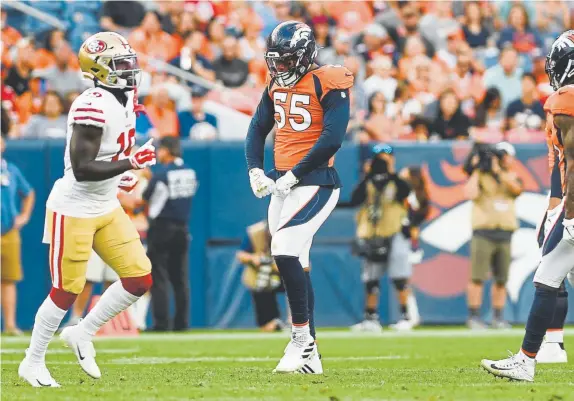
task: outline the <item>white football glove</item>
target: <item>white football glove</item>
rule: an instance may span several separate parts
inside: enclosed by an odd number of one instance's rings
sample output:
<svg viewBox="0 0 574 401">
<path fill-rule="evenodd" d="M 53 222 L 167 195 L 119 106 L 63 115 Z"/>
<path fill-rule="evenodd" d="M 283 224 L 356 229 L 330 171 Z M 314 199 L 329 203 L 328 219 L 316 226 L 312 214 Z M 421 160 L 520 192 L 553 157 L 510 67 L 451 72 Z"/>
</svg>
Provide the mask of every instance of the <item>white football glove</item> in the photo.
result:
<svg viewBox="0 0 574 401">
<path fill-rule="evenodd" d="M 275 186 L 275 182 L 271 178 L 267 177 L 262 169 L 258 168 L 254 168 L 249 171 L 250 184 L 254 195 L 258 198 L 262 198 L 271 194 L 274 190 Z"/>
<path fill-rule="evenodd" d="M 291 170 L 287 172 L 287 173 L 278 179 L 275 183 L 275 189 L 273 193 L 274 195 L 283 197 L 287 196 L 290 192 L 292 187 L 297 184 L 299 180 L 295 177 Z"/>
<path fill-rule="evenodd" d="M 153 139 L 151 139 L 147 142 L 131 155 L 129 156 L 129 160 L 132 165 L 133 169 L 137 170 L 152 166 L 156 164 L 156 158 L 155 147 L 153 144 Z"/>
<path fill-rule="evenodd" d="M 562 224 L 563 224 L 564 228 L 563 235 L 563 239 L 567 241 L 572 244 L 574 244 L 574 218 L 570 219 L 565 219 Z"/>
<path fill-rule="evenodd" d="M 135 188 L 138 183 L 139 179 L 135 174 L 129 171 L 126 171 L 122 176 L 119 185 L 119 189 L 127 193 L 131 193 Z"/>
</svg>

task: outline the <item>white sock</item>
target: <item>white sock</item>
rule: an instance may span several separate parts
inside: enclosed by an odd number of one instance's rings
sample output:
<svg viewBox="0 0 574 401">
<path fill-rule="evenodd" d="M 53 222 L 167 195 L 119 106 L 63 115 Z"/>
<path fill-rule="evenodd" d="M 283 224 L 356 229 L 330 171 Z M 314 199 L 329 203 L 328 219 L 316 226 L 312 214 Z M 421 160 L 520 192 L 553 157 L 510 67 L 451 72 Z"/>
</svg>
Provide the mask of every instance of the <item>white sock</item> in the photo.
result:
<svg viewBox="0 0 574 401">
<path fill-rule="evenodd" d="M 148 292 L 142 296 L 128 309 L 134 322 L 136 326 L 139 330 L 145 330 L 147 326 L 146 321 L 150 300 L 151 298 L 149 292 Z"/>
<path fill-rule="evenodd" d="M 293 325 L 292 328 L 292 337 L 294 341 L 298 343 L 302 343 L 302 345 L 307 345 L 309 341 L 309 338 L 311 338 L 310 331 L 310 327 L 308 322 L 307 324 L 306 324 L 302 326 L 297 326 Z"/>
<path fill-rule="evenodd" d="M 140 298 L 132 294 L 124 289 L 120 280 L 118 280 L 109 287 L 103 294 L 92 310 L 88 313 L 85 319 L 80 322 L 78 326 L 82 331 L 82 336 L 84 340 L 91 341 L 92 338 L 102 326 L 114 317 L 126 309 Z"/>
<path fill-rule="evenodd" d="M 27 355 L 28 361 L 33 365 L 41 365 L 45 364 L 45 355 L 49 344 L 54 334 L 57 330 L 67 311 L 61 309 L 55 305 L 49 295 L 39 308 L 35 317 L 35 321 L 32 333 L 31 340 Z"/>
<path fill-rule="evenodd" d="M 518 356 L 525 362 L 528 364 L 534 364 L 535 362 L 535 358 L 533 358 L 525 354 L 521 349 L 519 352 Z"/>
<path fill-rule="evenodd" d="M 546 341 L 549 343 L 563 343 L 564 341 L 564 330 L 552 330 L 546 332 Z"/>
</svg>

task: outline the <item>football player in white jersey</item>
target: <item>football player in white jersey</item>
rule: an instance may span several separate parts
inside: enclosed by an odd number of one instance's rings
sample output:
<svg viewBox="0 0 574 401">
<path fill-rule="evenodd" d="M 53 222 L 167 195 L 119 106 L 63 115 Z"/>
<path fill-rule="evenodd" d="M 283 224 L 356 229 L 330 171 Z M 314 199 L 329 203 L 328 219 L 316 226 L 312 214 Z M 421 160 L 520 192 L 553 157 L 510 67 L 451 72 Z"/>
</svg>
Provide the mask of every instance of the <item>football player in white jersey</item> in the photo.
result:
<svg viewBox="0 0 574 401">
<path fill-rule="evenodd" d="M 131 149 L 135 141 L 135 113 L 140 109 L 134 94 L 140 73 L 135 52 L 121 35 L 110 32 L 101 32 L 87 39 L 81 47 L 79 53 L 80 66 L 85 77 L 93 80 L 95 87 L 84 92 L 73 103 L 69 113 L 64 175 L 54 185 L 47 202 L 44 241 L 50 244 L 49 261 L 53 287 L 36 314 L 30 345 L 18 369 L 19 376 L 35 387 L 59 387 L 58 383 L 52 378 L 45 364 L 45 356 L 48 345 L 66 313 L 82 290 L 86 280 L 86 268 L 92 249 L 121 277 L 106 290 L 97 304 L 78 325 L 65 328 L 60 336 L 76 355 L 83 370 L 94 379 L 102 376 L 96 361 L 92 339 L 100 327 L 139 299 L 151 286 L 151 266 L 136 229 L 120 205 L 117 196 L 118 187 L 133 185 L 133 175 L 128 170 L 142 169 L 156 163 L 155 149 L 150 141 L 132 154 Z"/>
</svg>

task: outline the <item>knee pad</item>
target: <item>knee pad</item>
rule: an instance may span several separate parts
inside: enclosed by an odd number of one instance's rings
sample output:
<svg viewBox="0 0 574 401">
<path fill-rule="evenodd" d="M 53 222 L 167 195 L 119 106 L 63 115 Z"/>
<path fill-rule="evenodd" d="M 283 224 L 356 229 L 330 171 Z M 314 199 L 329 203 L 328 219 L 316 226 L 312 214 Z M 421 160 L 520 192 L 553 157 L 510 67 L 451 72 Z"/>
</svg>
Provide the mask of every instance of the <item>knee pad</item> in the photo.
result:
<svg viewBox="0 0 574 401">
<path fill-rule="evenodd" d="M 406 289 L 408 280 L 406 279 L 392 279 L 393 283 L 397 291 L 403 291 Z"/>
<path fill-rule="evenodd" d="M 151 274 L 147 274 L 147 275 L 139 277 L 133 277 L 121 278 L 121 282 L 124 289 L 132 295 L 140 297 L 150 290 L 153 282 Z"/>
<path fill-rule="evenodd" d="M 366 289 L 367 295 L 378 295 L 379 293 L 380 284 L 379 280 L 370 280 L 365 283 L 365 287 Z"/>
<path fill-rule="evenodd" d="M 74 303 L 78 295 L 70 292 L 69 292 L 53 287 L 51 290 L 49 295 L 51 299 L 57 307 L 63 310 L 68 310 Z"/>
</svg>

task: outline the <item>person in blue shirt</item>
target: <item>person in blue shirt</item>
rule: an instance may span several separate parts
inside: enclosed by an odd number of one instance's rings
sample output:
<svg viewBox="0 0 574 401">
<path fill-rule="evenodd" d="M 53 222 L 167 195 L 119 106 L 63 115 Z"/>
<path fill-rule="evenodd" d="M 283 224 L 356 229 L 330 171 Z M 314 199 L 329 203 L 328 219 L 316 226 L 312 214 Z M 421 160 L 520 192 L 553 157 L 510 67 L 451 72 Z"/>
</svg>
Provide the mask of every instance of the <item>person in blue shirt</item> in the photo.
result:
<svg viewBox="0 0 574 401">
<path fill-rule="evenodd" d="M 148 256 L 151 261 L 153 284 L 151 290 L 151 300 L 153 312 L 154 331 L 166 331 L 171 329 L 178 331 L 186 330 L 189 326 L 190 302 L 188 270 L 189 224 L 191 213 L 192 199 L 196 192 L 197 186 L 196 173 L 181 160 L 181 150 L 179 137 L 164 137 L 158 142 L 157 159 L 160 164 L 152 172 L 152 177 L 142 196 L 148 205 L 149 228 L 147 237 L 148 243 Z M 175 316 L 170 326 L 169 300 L 170 284 L 173 289 L 175 300 Z"/>
<path fill-rule="evenodd" d="M 237 260 L 245 266 L 242 279 L 243 283 L 250 291 L 253 301 L 257 326 L 264 332 L 280 331 L 285 327 L 280 318 L 280 313 L 277 298 L 277 292 L 284 292 L 277 267 L 271 255 L 271 235 L 266 221 L 260 221 L 248 227 L 244 238 L 236 255 Z"/>
<path fill-rule="evenodd" d="M 1 163 L 1 190 L 2 194 L 1 209 L 1 234 L 0 245 L 1 251 L 0 255 L 1 271 L 1 299 L 4 324 L 4 333 L 14 335 L 22 334 L 16 324 L 15 318 L 16 314 L 16 283 L 22 280 L 20 229 L 28 223 L 33 210 L 35 197 L 33 189 L 17 167 L 3 158 L 6 143 L 2 137 L 0 144 L 2 154 Z"/>
<path fill-rule="evenodd" d="M 184 138 L 190 137 L 194 139 L 216 139 L 217 135 L 217 130 L 218 124 L 216 116 L 204 111 L 205 96 L 207 95 L 208 90 L 200 87 L 196 87 L 193 92 L 192 105 L 191 109 L 179 112 L 178 116 L 180 127 L 180 136 Z"/>
</svg>

